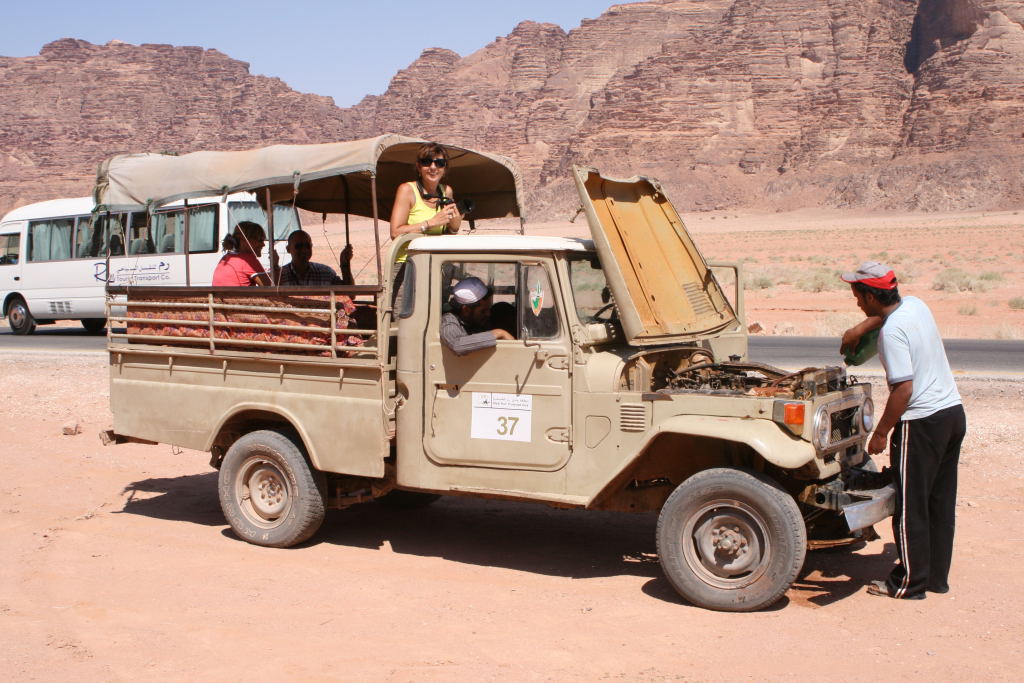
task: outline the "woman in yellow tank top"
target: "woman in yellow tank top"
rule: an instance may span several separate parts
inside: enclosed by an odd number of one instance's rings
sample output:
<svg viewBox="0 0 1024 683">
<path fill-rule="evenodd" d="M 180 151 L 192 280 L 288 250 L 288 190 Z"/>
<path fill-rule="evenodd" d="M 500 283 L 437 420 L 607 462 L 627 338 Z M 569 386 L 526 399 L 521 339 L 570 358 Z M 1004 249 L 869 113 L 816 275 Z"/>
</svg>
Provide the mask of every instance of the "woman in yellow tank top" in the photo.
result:
<svg viewBox="0 0 1024 683">
<path fill-rule="evenodd" d="M 420 148 L 417 158 L 418 181 L 405 182 L 398 188 L 390 220 L 391 239 L 397 239 L 400 235 L 410 233 L 436 235 L 457 233 L 462 221 L 455 204 L 450 203 L 439 209 L 438 204 L 442 191 L 449 200 L 454 198 L 452 187 L 441 184 L 448 162 L 448 152 L 438 143 L 426 143 Z M 407 248 L 403 247 L 396 256 L 396 263 L 405 263 L 407 256 Z"/>
</svg>

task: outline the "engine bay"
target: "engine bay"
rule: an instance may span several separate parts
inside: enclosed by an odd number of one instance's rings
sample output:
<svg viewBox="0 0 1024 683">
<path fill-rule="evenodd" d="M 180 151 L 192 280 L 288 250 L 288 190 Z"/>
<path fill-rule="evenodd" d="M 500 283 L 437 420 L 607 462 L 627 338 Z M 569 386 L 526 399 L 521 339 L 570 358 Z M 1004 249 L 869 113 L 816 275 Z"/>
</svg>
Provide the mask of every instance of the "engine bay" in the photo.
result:
<svg viewBox="0 0 1024 683">
<path fill-rule="evenodd" d="M 702 349 L 675 349 L 667 351 L 654 351 L 641 354 L 627 359 L 621 382 L 623 388 L 669 394 L 692 393 L 711 395 L 777 397 L 805 400 L 834 391 L 845 389 L 856 383 L 847 377 L 845 368 L 834 366 L 822 368 L 811 367 L 790 373 L 766 364 L 746 362 L 715 362 L 709 353 Z"/>
</svg>

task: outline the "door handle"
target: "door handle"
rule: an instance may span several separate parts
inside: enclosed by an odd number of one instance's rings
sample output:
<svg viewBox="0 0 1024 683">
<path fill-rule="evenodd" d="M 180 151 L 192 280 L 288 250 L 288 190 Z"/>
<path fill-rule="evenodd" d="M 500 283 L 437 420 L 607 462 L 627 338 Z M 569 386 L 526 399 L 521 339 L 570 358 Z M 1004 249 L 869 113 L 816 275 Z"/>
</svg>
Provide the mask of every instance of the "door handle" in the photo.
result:
<svg viewBox="0 0 1024 683">
<path fill-rule="evenodd" d="M 535 362 L 542 364 L 547 361 L 551 354 L 547 350 L 539 349 L 535 352 Z"/>
<path fill-rule="evenodd" d="M 16 281 L 18 281 L 20 280 L 20 276 L 15 276 L 12 278 Z"/>
</svg>

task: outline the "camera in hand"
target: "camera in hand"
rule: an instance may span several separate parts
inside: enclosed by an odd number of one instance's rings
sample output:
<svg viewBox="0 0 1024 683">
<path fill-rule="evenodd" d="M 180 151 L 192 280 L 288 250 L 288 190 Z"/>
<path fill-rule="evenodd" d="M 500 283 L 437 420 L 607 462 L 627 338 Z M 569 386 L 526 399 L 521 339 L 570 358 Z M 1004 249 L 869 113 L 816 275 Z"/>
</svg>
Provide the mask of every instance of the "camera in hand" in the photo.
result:
<svg viewBox="0 0 1024 683">
<path fill-rule="evenodd" d="M 441 196 L 437 201 L 437 207 L 440 209 L 450 204 L 454 204 L 460 215 L 467 215 L 474 209 L 474 202 L 470 199 L 466 199 L 454 200 L 445 196 Z"/>
</svg>

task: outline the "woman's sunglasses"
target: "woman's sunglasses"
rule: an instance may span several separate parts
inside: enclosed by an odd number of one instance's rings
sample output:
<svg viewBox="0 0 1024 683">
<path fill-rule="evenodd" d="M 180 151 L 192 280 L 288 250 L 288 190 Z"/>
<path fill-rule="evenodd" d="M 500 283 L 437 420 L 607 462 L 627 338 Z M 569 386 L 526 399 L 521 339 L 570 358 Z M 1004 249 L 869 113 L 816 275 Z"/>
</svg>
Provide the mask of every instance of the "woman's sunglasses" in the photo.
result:
<svg viewBox="0 0 1024 683">
<path fill-rule="evenodd" d="M 447 164 L 447 160 L 444 158 L 424 158 L 418 160 L 419 165 L 426 168 L 434 165 L 438 168 L 445 168 Z"/>
</svg>

